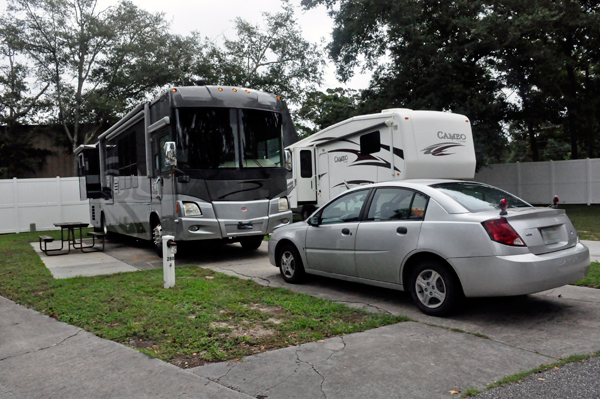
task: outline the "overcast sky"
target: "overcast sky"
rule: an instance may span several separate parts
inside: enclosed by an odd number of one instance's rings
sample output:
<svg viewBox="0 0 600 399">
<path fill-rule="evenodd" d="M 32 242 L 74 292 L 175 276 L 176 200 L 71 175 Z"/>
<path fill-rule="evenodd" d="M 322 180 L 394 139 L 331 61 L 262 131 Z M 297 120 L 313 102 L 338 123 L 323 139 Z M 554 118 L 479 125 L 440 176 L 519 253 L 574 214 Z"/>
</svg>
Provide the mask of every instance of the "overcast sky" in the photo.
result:
<svg viewBox="0 0 600 399">
<path fill-rule="evenodd" d="M 262 12 L 274 13 L 281 10 L 281 0 L 170 0 L 131 0 L 139 7 L 152 12 L 164 12 L 171 23 L 171 31 L 184 36 L 195 30 L 202 35 L 216 40 L 222 35 L 231 38 L 235 37 L 233 20 L 238 16 L 249 22 L 256 24 L 262 22 Z M 324 7 L 320 7 L 309 11 L 302 11 L 299 5 L 301 0 L 290 0 L 296 11 L 295 15 L 306 39 L 312 42 L 318 42 L 322 38 L 329 42 L 333 24 Z M 367 88 L 369 75 L 361 75 L 357 70 L 357 76 L 345 85 L 338 82 L 335 76 L 333 64 L 329 62 L 325 77 L 325 83 L 321 89 L 342 86 L 357 89 Z M 103 9 L 115 4 L 118 0 L 98 0 L 99 9 Z M 0 9 L 3 13 L 6 6 L 6 0 L 0 0 Z"/>
</svg>

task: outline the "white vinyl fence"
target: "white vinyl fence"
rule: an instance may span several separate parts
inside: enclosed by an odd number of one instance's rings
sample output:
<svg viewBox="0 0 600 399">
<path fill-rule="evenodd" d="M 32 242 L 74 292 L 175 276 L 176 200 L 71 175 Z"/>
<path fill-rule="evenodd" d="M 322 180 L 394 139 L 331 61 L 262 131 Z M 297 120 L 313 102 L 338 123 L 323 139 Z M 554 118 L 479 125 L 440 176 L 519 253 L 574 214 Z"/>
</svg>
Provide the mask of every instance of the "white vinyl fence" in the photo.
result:
<svg viewBox="0 0 600 399">
<path fill-rule="evenodd" d="M 52 223 L 67 222 L 90 222 L 88 201 L 81 201 L 79 193 L 79 179 L 75 177 L 63 178 L 58 177 L 54 178 L 28 179 L 18 179 L 0 180 L 0 234 L 25 232 L 29 231 L 33 223 L 37 231 L 58 229 Z"/>
<path fill-rule="evenodd" d="M 600 159 L 583 159 L 578 160 L 497 164 L 482 168 L 476 175 L 474 180 L 496 186 L 512 193 L 533 204 L 551 204 L 555 195 L 559 195 L 560 203 L 567 204 L 600 204 Z"/>
</svg>

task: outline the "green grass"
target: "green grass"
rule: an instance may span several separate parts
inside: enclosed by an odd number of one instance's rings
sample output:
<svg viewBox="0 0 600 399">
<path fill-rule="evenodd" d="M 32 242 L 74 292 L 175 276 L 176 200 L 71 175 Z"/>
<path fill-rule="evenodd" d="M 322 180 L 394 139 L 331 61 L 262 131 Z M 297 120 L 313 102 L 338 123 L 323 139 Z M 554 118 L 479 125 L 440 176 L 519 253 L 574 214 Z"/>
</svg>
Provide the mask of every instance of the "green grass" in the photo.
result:
<svg viewBox="0 0 600 399">
<path fill-rule="evenodd" d="M 210 362 L 238 358 L 263 351 L 360 331 L 407 320 L 402 317 L 370 313 L 306 295 L 293 293 L 286 289 L 265 287 L 248 280 L 243 280 L 194 266 L 177 267 L 177 286 L 164 290 L 162 270 L 143 271 L 102 276 L 54 280 L 28 242 L 37 240 L 38 233 L 0 235 L 0 295 L 61 321 L 80 327 L 101 337 L 128 345 L 150 355 L 183 367 L 190 367 Z M 44 233 L 58 238 L 61 232 Z"/>
<path fill-rule="evenodd" d="M 582 286 L 593 288 L 600 288 L 600 262 L 591 262 L 590 269 L 587 275 L 584 279 L 577 282 L 573 283 L 573 285 Z"/>
<path fill-rule="evenodd" d="M 595 204 L 590 206 L 584 205 L 559 205 L 559 208 L 565 209 L 566 213 L 579 233 L 580 239 L 587 240 L 593 240 L 597 241 L 600 240 L 600 205 Z"/>
<path fill-rule="evenodd" d="M 523 380 L 527 377 L 537 373 L 541 373 L 551 369 L 557 369 L 571 363 L 578 362 L 582 362 L 590 358 L 600 356 L 600 352 L 594 352 L 594 353 L 583 355 L 573 355 L 555 362 L 541 365 L 528 371 L 520 372 L 503 378 L 493 383 L 487 385 L 486 389 L 490 389 L 505 386 L 519 382 Z M 482 391 L 475 388 L 469 388 L 460 396 L 463 398 L 471 397 L 476 395 Z"/>
</svg>

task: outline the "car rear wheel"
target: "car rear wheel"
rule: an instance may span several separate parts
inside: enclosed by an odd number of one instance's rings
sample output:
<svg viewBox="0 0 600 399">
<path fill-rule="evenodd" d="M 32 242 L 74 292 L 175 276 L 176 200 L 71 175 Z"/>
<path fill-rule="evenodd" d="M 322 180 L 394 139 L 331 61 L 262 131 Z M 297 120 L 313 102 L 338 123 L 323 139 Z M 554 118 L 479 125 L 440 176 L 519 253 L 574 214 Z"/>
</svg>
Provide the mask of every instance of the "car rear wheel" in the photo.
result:
<svg viewBox="0 0 600 399">
<path fill-rule="evenodd" d="M 417 306 L 423 313 L 434 316 L 444 316 L 451 312 L 456 306 L 461 296 L 461 292 L 460 285 L 453 273 L 449 271 L 448 267 L 435 261 L 425 261 L 415 268 L 411 277 L 410 289 L 413 300 Z"/>
<path fill-rule="evenodd" d="M 296 248 L 290 244 L 285 244 L 279 252 L 278 250 L 279 255 L 277 258 L 277 265 L 280 269 L 280 272 L 284 280 L 289 283 L 300 283 L 305 277 L 305 272 L 301 258 Z"/>
</svg>

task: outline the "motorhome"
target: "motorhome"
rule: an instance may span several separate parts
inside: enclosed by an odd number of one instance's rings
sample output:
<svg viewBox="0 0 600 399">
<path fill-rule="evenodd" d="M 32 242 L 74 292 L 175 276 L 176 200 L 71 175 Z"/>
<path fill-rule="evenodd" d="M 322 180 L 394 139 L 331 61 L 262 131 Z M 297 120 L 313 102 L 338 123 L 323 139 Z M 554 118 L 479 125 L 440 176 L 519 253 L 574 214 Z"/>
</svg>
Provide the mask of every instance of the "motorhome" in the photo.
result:
<svg viewBox="0 0 600 399">
<path fill-rule="evenodd" d="M 470 121 L 463 115 L 446 112 L 430 111 L 419 111 L 407 109 L 388 109 L 376 114 L 358 116 L 341 122 L 316 133 L 286 148 L 286 164 L 291 176 L 288 180 L 288 196 L 291 208 L 300 208 L 304 220 L 318 207 L 348 188 L 363 184 L 393 180 L 419 178 L 443 178 L 472 179 L 475 173 L 476 159 Z"/>
<path fill-rule="evenodd" d="M 286 170 L 283 163 L 283 117 L 281 99 L 275 95 L 249 89 L 223 86 L 173 87 L 152 101 L 141 104 L 103 133 L 95 145 L 81 146 L 76 151 L 79 165 L 81 199 L 90 199 L 91 225 L 105 233 L 118 233 L 152 241 L 160 255 L 162 247 L 161 237 L 166 234 L 175 236 L 175 241 L 187 241 L 215 239 L 227 242 L 240 242 L 244 248 L 257 249 L 264 237 L 277 227 L 291 222 L 292 217 L 286 196 Z"/>
</svg>

